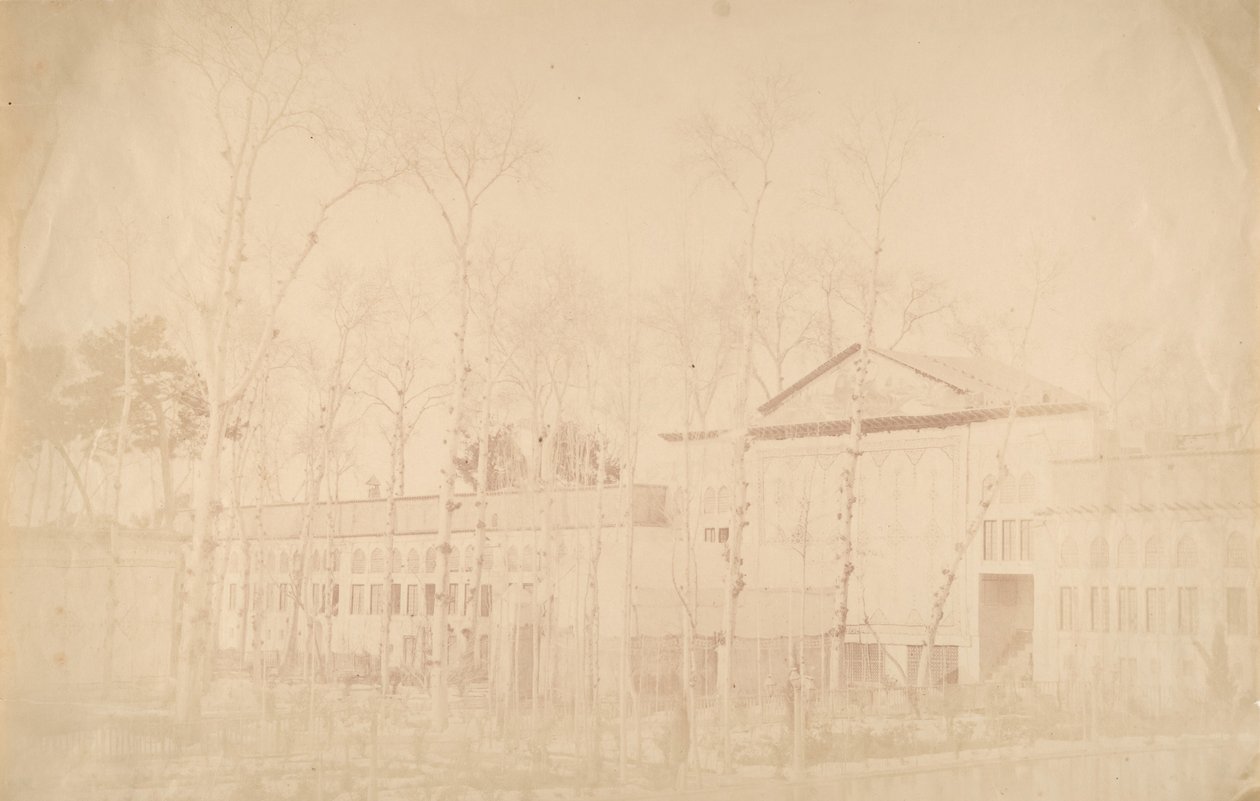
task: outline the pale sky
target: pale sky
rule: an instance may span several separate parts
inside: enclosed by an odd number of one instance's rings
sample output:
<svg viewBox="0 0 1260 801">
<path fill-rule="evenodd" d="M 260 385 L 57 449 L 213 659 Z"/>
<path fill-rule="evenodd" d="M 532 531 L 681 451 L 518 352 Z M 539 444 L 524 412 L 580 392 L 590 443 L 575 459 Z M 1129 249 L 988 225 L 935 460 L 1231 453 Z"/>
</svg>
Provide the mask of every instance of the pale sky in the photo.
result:
<svg viewBox="0 0 1260 801">
<path fill-rule="evenodd" d="M 847 114 L 901 104 L 927 131 L 889 211 L 887 263 L 944 275 L 976 308 L 999 309 L 1020 303 L 1020 257 L 1032 242 L 1064 261 L 1068 269 L 1037 330 L 1034 373 L 1086 394 L 1093 377 L 1082 349 L 1099 322 L 1119 318 L 1150 328 L 1150 342 L 1173 341 L 1211 359 L 1254 351 L 1255 19 L 1230 0 L 1206 16 L 1145 2 L 758 2 L 731 0 L 728 16 L 708 1 L 339 3 L 345 47 L 329 67 L 345 91 L 412 94 L 419 75 L 469 74 L 480 87 L 518 86 L 533 99 L 529 125 L 546 150 L 536 182 L 487 207 L 487 218 L 535 243 L 568 248 L 592 271 L 621 271 L 628 258 L 652 283 L 676 268 L 683 236 L 716 269 L 730 252 L 738 219 L 711 188 L 697 192 L 685 169 L 680 122 L 703 108 L 728 111 L 744 77 L 777 68 L 795 75 L 802 120 L 780 148 L 764 226 L 766 237 L 843 238 L 843 226 L 808 202 L 808 190 Z M 173 267 L 197 253 L 197 223 L 222 191 L 215 154 L 202 137 L 204 111 L 153 46 L 163 42 L 146 3 L 79 3 L 22 11 L 29 46 L 18 76 L 52 65 L 51 79 L 8 85 L 29 114 L 54 106 L 60 124 L 53 164 L 23 239 L 24 326 L 31 338 L 108 323 L 120 315 L 117 269 L 102 258 L 100 240 L 128 219 L 147 234 L 140 292 L 144 303 L 168 307 Z M 437 219 L 414 186 L 400 186 L 339 211 L 313 262 L 411 260 L 441 269 Z M 279 232 L 324 185 L 302 165 L 319 155 L 298 150 L 266 179 L 261 202 L 275 204 Z M 285 326 L 304 326 L 300 309 L 290 309 Z"/>
</svg>

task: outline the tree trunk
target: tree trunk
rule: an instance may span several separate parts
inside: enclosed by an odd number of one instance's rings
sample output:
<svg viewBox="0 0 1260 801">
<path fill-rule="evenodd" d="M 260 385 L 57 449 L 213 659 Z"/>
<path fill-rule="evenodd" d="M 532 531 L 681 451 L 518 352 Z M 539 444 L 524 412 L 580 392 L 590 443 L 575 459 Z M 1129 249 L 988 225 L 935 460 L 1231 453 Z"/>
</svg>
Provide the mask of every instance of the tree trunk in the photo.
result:
<svg viewBox="0 0 1260 801">
<path fill-rule="evenodd" d="M 107 697 L 111 691 L 114 678 L 114 658 L 116 629 L 117 625 L 119 554 L 118 544 L 123 466 L 132 400 L 131 382 L 132 376 L 131 342 L 133 323 L 133 310 L 131 284 L 131 267 L 127 264 L 127 316 L 124 327 L 123 348 L 123 399 L 115 445 L 112 508 L 109 533 L 106 622 L 104 636 L 102 675 L 104 693 Z"/>
<path fill-rule="evenodd" d="M 393 588 L 395 565 L 395 540 L 397 529 L 397 502 L 402 492 L 402 454 L 405 444 L 406 422 L 406 399 L 405 390 L 400 390 L 394 423 L 395 429 L 391 444 L 391 475 L 387 505 L 387 516 L 385 536 L 385 546 L 386 570 L 383 589 L 384 603 L 381 620 L 380 673 L 382 694 L 389 693 L 390 679 L 391 630 L 393 611 Z M 447 534 L 449 540 L 449 527 Z"/>
<path fill-rule="evenodd" d="M 473 568 L 472 595 L 475 607 L 470 617 L 469 636 L 471 655 L 470 663 L 479 666 L 481 662 L 479 644 L 480 599 L 485 557 L 488 479 L 490 456 L 491 402 L 493 383 L 490 373 L 489 356 L 486 361 L 486 381 L 481 400 L 481 410 L 478 435 L 478 452 L 475 507 L 477 511 L 475 557 Z"/>
</svg>

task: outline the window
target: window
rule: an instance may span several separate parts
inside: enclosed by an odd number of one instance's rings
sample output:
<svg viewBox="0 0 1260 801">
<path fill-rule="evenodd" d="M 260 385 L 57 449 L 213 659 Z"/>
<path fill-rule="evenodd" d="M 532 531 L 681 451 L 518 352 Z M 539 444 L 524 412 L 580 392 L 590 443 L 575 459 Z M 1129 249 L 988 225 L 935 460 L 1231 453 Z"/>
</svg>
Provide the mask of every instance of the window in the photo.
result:
<svg viewBox="0 0 1260 801">
<path fill-rule="evenodd" d="M 731 497 L 730 490 L 724 486 L 718 490 L 716 499 L 717 509 L 717 514 L 729 514 L 731 511 Z"/>
<path fill-rule="evenodd" d="M 1198 587 L 1178 587 L 1178 632 L 1182 634 L 1196 634 L 1198 626 Z"/>
<path fill-rule="evenodd" d="M 1064 567 L 1076 567 L 1078 560 L 1077 545 L 1074 537 L 1068 535 L 1064 539 L 1061 545 L 1060 556 L 1060 565 Z"/>
<path fill-rule="evenodd" d="M 983 524 L 983 558 L 986 560 L 993 560 L 997 558 L 996 541 L 996 521 L 990 520 L 986 520 Z"/>
<path fill-rule="evenodd" d="M 1031 504 L 1034 502 L 1036 493 L 1036 482 L 1031 472 L 1026 472 L 1020 477 L 1019 488 L 1019 502 L 1022 504 Z"/>
<path fill-rule="evenodd" d="M 716 527 L 706 527 L 704 531 L 704 542 L 712 543 L 717 541 Z"/>
<path fill-rule="evenodd" d="M 493 605 L 493 587 L 489 585 L 482 585 L 480 589 L 480 616 L 485 617 L 490 616 Z"/>
<path fill-rule="evenodd" d="M 1193 540 L 1189 535 L 1185 535 L 1178 542 L 1176 554 L 1176 567 L 1183 569 L 1193 568 L 1197 566 L 1197 548 Z"/>
<path fill-rule="evenodd" d="M 1247 620 L 1245 596 L 1245 589 L 1240 587 L 1227 587 L 1226 592 L 1227 631 L 1231 634 L 1247 634 Z"/>
<path fill-rule="evenodd" d="M 1007 473 L 1002 480 L 1001 491 L 1001 504 L 1012 504 L 1016 502 L 1017 498 L 1017 487 L 1015 479 L 1013 475 Z"/>
<path fill-rule="evenodd" d="M 419 586 L 416 584 L 409 584 L 407 587 L 407 615 L 414 616 L 418 614 L 418 606 L 419 602 L 418 595 Z"/>
<path fill-rule="evenodd" d="M 1015 520 L 1002 520 L 1002 560 L 1013 560 L 1016 556 L 1016 541 Z"/>
<path fill-rule="evenodd" d="M 1139 622 L 1137 605 L 1138 601 L 1137 589 L 1133 587 L 1119 587 L 1117 593 L 1117 605 L 1118 609 L 1117 626 L 1117 631 L 1137 631 Z"/>
<path fill-rule="evenodd" d="M 506 570 L 510 572 L 515 572 L 519 570 L 519 557 L 517 548 L 514 546 L 510 546 L 507 551 L 506 560 Z"/>
<path fill-rule="evenodd" d="M 1090 605 L 1091 631 L 1107 631 L 1109 620 L 1109 587 L 1091 587 L 1090 594 Z"/>
<path fill-rule="evenodd" d="M 719 527 L 717 534 L 717 541 L 720 543 L 726 543 L 729 538 L 729 527 Z"/>
<path fill-rule="evenodd" d="M 701 513 L 705 515 L 710 515 L 716 513 L 716 496 L 713 488 L 709 487 L 704 490 L 702 504 Z"/>
<path fill-rule="evenodd" d="M 370 566 L 371 572 L 376 573 L 385 571 L 385 552 L 378 548 L 372 551 L 371 555 Z"/>
<path fill-rule="evenodd" d="M 286 583 L 282 583 L 279 588 L 279 608 L 282 612 L 288 609 L 291 590 L 290 584 Z"/>
<path fill-rule="evenodd" d="M 360 549 L 355 549 L 352 556 L 351 572 L 355 574 L 361 574 L 365 572 L 366 560 L 364 552 Z"/>
<path fill-rule="evenodd" d="M 463 612 L 470 615 L 478 614 L 479 607 L 476 589 L 470 584 L 465 585 Z"/>
<path fill-rule="evenodd" d="M 1144 556 L 1144 566 L 1147 568 L 1157 568 L 1162 566 L 1163 558 L 1163 545 L 1161 540 L 1158 535 L 1153 535 L 1146 541 Z"/>
<path fill-rule="evenodd" d="M 1163 588 L 1146 588 L 1146 631 L 1150 633 L 1157 633 L 1162 631 L 1164 627 L 1165 601 Z"/>
<path fill-rule="evenodd" d="M 408 573 L 416 574 L 420 572 L 420 556 L 416 549 L 409 549 L 407 556 L 406 567 Z"/>
<path fill-rule="evenodd" d="M 845 643 L 845 668 L 848 682 L 855 684 L 882 684 L 884 679 L 884 667 L 883 650 L 879 644 L 869 643 Z"/>
<path fill-rule="evenodd" d="M 958 684 L 958 646 L 935 645 L 932 651 L 929 668 L 930 674 L 930 683 L 935 685 L 944 684 Z M 907 676 L 910 681 L 915 681 L 918 673 L 924 646 L 920 645 L 910 645 L 906 647 Z"/>
<path fill-rule="evenodd" d="M 1248 555 L 1244 539 L 1239 533 L 1235 532 L 1229 535 L 1227 539 L 1226 546 L 1225 564 L 1226 568 L 1245 568 L 1248 564 Z"/>
<path fill-rule="evenodd" d="M 1059 631 L 1071 631 L 1075 629 L 1076 591 L 1074 587 L 1062 587 L 1060 590 L 1059 613 Z"/>
<path fill-rule="evenodd" d="M 425 571 L 431 573 L 436 571 L 436 550 L 432 547 L 428 547 L 425 552 L 424 565 Z"/>
<path fill-rule="evenodd" d="M 372 584 L 370 587 L 370 603 L 369 612 L 374 615 L 383 613 L 384 609 L 384 589 L 382 584 Z"/>
<path fill-rule="evenodd" d="M 1109 561 L 1109 550 L 1107 542 L 1103 536 L 1099 535 L 1091 542 L 1090 549 L 1090 568 L 1104 568 L 1108 567 Z"/>
<path fill-rule="evenodd" d="M 471 546 L 466 546 L 464 554 L 464 570 L 470 572 L 474 570 L 476 558 L 474 548 Z"/>
<path fill-rule="evenodd" d="M 355 615 L 363 614 L 364 610 L 364 585 L 360 584 L 351 585 L 351 591 L 350 614 Z"/>
<path fill-rule="evenodd" d="M 1136 542 L 1132 536 L 1126 535 L 1120 541 L 1118 548 L 1118 566 L 1122 568 L 1132 568 L 1138 566 L 1138 559 L 1137 546 Z"/>
<path fill-rule="evenodd" d="M 436 588 L 434 584 L 430 583 L 425 585 L 425 614 L 431 616 L 435 614 L 436 596 Z"/>
<path fill-rule="evenodd" d="M 537 564 L 533 547 L 527 544 L 523 549 L 522 558 L 522 569 L 528 571 L 532 571 L 537 569 Z"/>
<path fill-rule="evenodd" d="M 339 615 L 339 584 L 334 583 L 331 588 L 330 613 L 333 615 Z"/>
<path fill-rule="evenodd" d="M 391 614 L 401 614 L 401 585 L 397 583 L 393 583 L 391 587 L 390 602 Z"/>
<path fill-rule="evenodd" d="M 317 549 L 310 554 L 309 566 L 311 571 L 313 572 L 324 567 L 324 560 L 321 552 Z"/>
<path fill-rule="evenodd" d="M 452 583 L 448 585 L 446 596 L 447 615 L 459 614 L 457 604 L 459 597 L 457 584 Z"/>
<path fill-rule="evenodd" d="M 312 602 L 312 606 L 316 612 L 324 612 L 324 585 L 316 582 L 311 583 L 311 590 L 310 594 Z"/>
<path fill-rule="evenodd" d="M 495 566 L 494 557 L 494 550 L 488 547 L 483 550 L 483 570 L 488 571 L 493 571 Z"/>
<path fill-rule="evenodd" d="M 459 550 L 455 547 L 451 547 L 448 553 L 448 564 L 447 569 L 448 573 L 453 572 L 459 572 L 460 568 Z"/>
<path fill-rule="evenodd" d="M 1021 520 L 1019 523 L 1019 560 L 1028 561 L 1032 559 L 1031 520 Z"/>
</svg>

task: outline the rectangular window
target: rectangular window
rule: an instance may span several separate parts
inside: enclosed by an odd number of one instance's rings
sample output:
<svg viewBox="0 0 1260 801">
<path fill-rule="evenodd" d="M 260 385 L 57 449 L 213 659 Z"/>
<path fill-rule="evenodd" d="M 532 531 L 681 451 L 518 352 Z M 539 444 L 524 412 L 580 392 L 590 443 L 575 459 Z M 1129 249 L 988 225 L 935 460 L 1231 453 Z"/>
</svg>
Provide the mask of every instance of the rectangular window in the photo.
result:
<svg viewBox="0 0 1260 801">
<path fill-rule="evenodd" d="M 330 612 L 333 615 L 339 615 L 339 598 L 340 594 L 339 589 L 339 583 L 333 583 L 331 589 L 331 599 L 330 603 L 331 607 Z"/>
<path fill-rule="evenodd" d="M 1025 561 L 1030 561 L 1032 557 L 1031 520 L 1021 520 L 1019 523 L 1019 559 Z"/>
<path fill-rule="evenodd" d="M 704 542 L 708 542 L 712 543 L 717 541 L 717 529 L 714 527 L 706 527 L 704 531 Z"/>
<path fill-rule="evenodd" d="M 460 614 L 457 607 L 459 598 L 458 585 L 453 583 L 448 585 L 448 591 L 446 596 L 447 610 L 448 615 Z"/>
<path fill-rule="evenodd" d="M 1226 587 L 1227 629 L 1230 634 L 1246 634 L 1248 630 L 1246 612 L 1245 589 L 1240 587 Z"/>
<path fill-rule="evenodd" d="M 1164 627 L 1164 613 L 1165 605 L 1163 588 L 1146 588 L 1146 631 L 1150 633 L 1157 633 L 1162 631 Z"/>
<path fill-rule="evenodd" d="M 401 584 L 394 583 L 391 587 L 390 604 L 391 610 L 391 614 L 401 614 Z"/>
<path fill-rule="evenodd" d="M 1059 630 L 1064 631 L 1073 631 L 1075 626 L 1076 590 L 1072 587 L 1061 587 L 1060 592 L 1059 615 Z"/>
<path fill-rule="evenodd" d="M 279 596 L 279 608 L 283 611 L 287 609 L 291 593 L 291 585 L 287 583 L 283 583 L 280 585 Z"/>
<path fill-rule="evenodd" d="M 234 584 L 229 585 L 229 610 L 236 610 L 238 606 L 238 586 Z"/>
<path fill-rule="evenodd" d="M 358 615 L 364 613 L 364 593 L 365 585 L 360 584 L 356 584 L 351 587 L 350 615 Z"/>
<path fill-rule="evenodd" d="M 998 558 L 996 548 L 995 534 L 996 528 L 996 522 L 991 520 L 985 520 L 983 526 L 983 560 L 993 560 Z"/>
<path fill-rule="evenodd" d="M 324 612 L 324 585 L 319 583 L 311 583 L 311 590 L 312 607 L 317 612 Z"/>
<path fill-rule="evenodd" d="M 369 610 L 370 614 L 380 614 L 384 612 L 384 589 L 382 584 L 372 584 L 370 587 L 370 606 Z"/>
<path fill-rule="evenodd" d="M 419 595 L 418 594 L 419 586 L 416 584 L 409 584 L 407 588 L 407 615 L 414 616 L 418 614 Z"/>
<path fill-rule="evenodd" d="M 1178 632 L 1184 634 L 1197 634 L 1198 612 L 1198 587 L 1178 587 Z"/>
<path fill-rule="evenodd" d="M 1107 631 L 1109 620 L 1109 587 L 1092 587 L 1090 595 L 1091 631 Z"/>
<path fill-rule="evenodd" d="M 1120 587 L 1117 592 L 1117 605 L 1118 609 L 1117 626 L 1118 631 L 1138 631 L 1137 588 L 1131 587 Z"/>
<path fill-rule="evenodd" d="M 1015 535 L 1015 520 L 1004 520 L 1002 523 L 1002 560 L 1013 560 L 1017 558 L 1016 542 Z"/>
<path fill-rule="evenodd" d="M 489 617 L 493 606 L 493 587 L 489 585 L 482 585 L 480 589 L 480 615 L 483 617 Z"/>
<path fill-rule="evenodd" d="M 717 542 L 722 543 L 726 543 L 729 538 L 729 527 L 720 527 L 718 530 Z"/>
<path fill-rule="evenodd" d="M 267 590 L 267 611 L 275 611 L 278 605 L 278 588 L 276 584 L 269 584 Z"/>
<path fill-rule="evenodd" d="M 425 614 L 432 617 L 435 613 L 436 593 L 435 584 L 430 583 L 425 585 Z"/>
</svg>

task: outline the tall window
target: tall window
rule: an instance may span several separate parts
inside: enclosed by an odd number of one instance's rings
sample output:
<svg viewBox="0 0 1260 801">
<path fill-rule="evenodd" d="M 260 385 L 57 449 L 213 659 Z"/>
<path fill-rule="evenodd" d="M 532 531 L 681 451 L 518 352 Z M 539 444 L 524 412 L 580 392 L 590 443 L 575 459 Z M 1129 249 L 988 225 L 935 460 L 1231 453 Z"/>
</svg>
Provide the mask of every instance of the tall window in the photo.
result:
<svg viewBox="0 0 1260 801">
<path fill-rule="evenodd" d="M 433 616 L 435 612 L 436 598 L 436 588 L 434 584 L 430 583 L 425 585 L 425 614 L 429 616 Z"/>
<path fill-rule="evenodd" d="M 1064 537 L 1061 545 L 1060 554 L 1060 565 L 1064 567 L 1075 567 L 1078 562 L 1078 557 L 1077 546 L 1075 538 L 1070 535 Z"/>
<path fill-rule="evenodd" d="M 407 587 L 407 614 L 410 616 L 416 616 L 418 613 L 418 592 L 419 586 L 416 584 L 409 584 Z"/>
<path fill-rule="evenodd" d="M 1017 484 L 1014 476 L 1008 473 L 1002 480 L 1001 489 L 1001 504 L 1014 504 L 1017 500 Z"/>
<path fill-rule="evenodd" d="M 1109 587 L 1091 587 L 1090 597 L 1091 631 L 1107 631 L 1109 619 Z"/>
<path fill-rule="evenodd" d="M 458 585 L 451 582 L 448 586 L 448 590 L 446 596 L 447 614 L 460 614 L 457 605 L 459 598 Z"/>
<path fill-rule="evenodd" d="M 408 550 L 406 565 L 407 572 L 414 574 L 420 573 L 420 557 L 418 551 L 413 548 Z"/>
<path fill-rule="evenodd" d="M 454 573 L 460 571 L 460 550 L 456 547 L 452 546 L 449 551 L 448 564 L 448 572 Z"/>
<path fill-rule="evenodd" d="M 1226 559 L 1225 566 L 1228 568 L 1243 568 L 1247 567 L 1249 561 L 1245 542 L 1243 536 L 1236 532 L 1234 532 L 1228 535 L 1226 546 Z"/>
<path fill-rule="evenodd" d="M 475 549 L 470 545 L 465 548 L 464 555 L 464 570 L 470 572 L 474 570 L 476 558 L 475 555 Z"/>
<path fill-rule="evenodd" d="M 1030 561 L 1032 558 L 1032 545 L 1031 524 L 1031 520 L 1021 520 L 1019 523 L 1019 559 L 1025 561 Z"/>
<path fill-rule="evenodd" d="M 291 585 L 287 583 L 281 583 L 279 590 L 279 609 L 282 611 L 287 610 L 291 591 Z"/>
<path fill-rule="evenodd" d="M 992 520 L 985 520 L 983 523 L 983 558 L 986 560 L 993 560 L 997 558 L 996 525 L 996 521 Z"/>
<path fill-rule="evenodd" d="M 1014 520 L 1004 520 L 1002 523 L 1002 558 L 1005 560 L 1012 560 L 1016 558 L 1016 533 Z"/>
<path fill-rule="evenodd" d="M 716 527 L 706 527 L 704 530 L 704 542 L 711 543 L 717 542 L 717 531 Z"/>
<path fill-rule="evenodd" d="M 490 616 L 493 604 L 493 586 L 489 585 L 482 585 L 480 588 L 480 605 L 479 612 L 482 617 L 486 617 Z"/>
<path fill-rule="evenodd" d="M 1138 598 L 1137 587 L 1119 587 L 1117 593 L 1118 616 L 1117 621 L 1117 631 L 1137 631 L 1139 625 Z"/>
<path fill-rule="evenodd" d="M 506 560 L 506 570 L 510 572 L 517 572 L 520 568 L 518 551 L 516 546 L 510 546 L 507 551 Z"/>
<path fill-rule="evenodd" d="M 355 574 L 361 574 L 365 572 L 366 562 L 366 554 L 360 549 L 355 549 L 352 555 L 351 572 Z"/>
<path fill-rule="evenodd" d="M 1154 568 L 1163 567 L 1163 547 L 1161 539 L 1158 535 L 1153 535 L 1146 541 L 1144 556 L 1144 566 L 1147 568 Z"/>
<path fill-rule="evenodd" d="M 384 612 L 384 588 L 382 584 L 372 584 L 370 587 L 370 614 L 380 614 Z"/>
<path fill-rule="evenodd" d="M 1026 472 L 1020 477 L 1019 490 L 1019 500 L 1021 504 L 1031 504 L 1034 502 L 1036 493 L 1036 482 L 1031 472 Z"/>
<path fill-rule="evenodd" d="M 1198 587 L 1178 587 L 1178 632 L 1182 634 L 1196 634 L 1198 629 Z"/>
<path fill-rule="evenodd" d="M 351 593 L 350 614 L 355 615 L 363 614 L 364 610 L 364 585 L 360 584 L 351 585 Z"/>
<path fill-rule="evenodd" d="M 1161 632 L 1164 628 L 1165 600 L 1163 588 L 1146 588 L 1146 631 L 1152 633 Z"/>
<path fill-rule="evenodd" d="M 334 615 L 340 615 L 339 605 L 340 591 L 339 592 L 340 584 L 334 583 L 331 587 L 330 613 Z"/>
<path fill-rule="evenodd" d="M 731 511 L 731 496 L 730 491 L 726 486 L 722 486 L 717 493 L 717 514 L 729 514 Z"/>
<path fill-rule="evenodd" d="M 436 565 L 437 561 L 436 556 L 436 550 L 432 547 L 428 547 L 425 552 L 424 563 L 424 568 L 426 572 L 431 573 L 436 571 Z"/>
<path fill-rule="evenodd" d="M 385 552 L 381 549 L 377 548 L 372 550 L 371 557 L 371 571 L 375 573 L 384 572 L 385 568 Z"/>
<path fill-rule="evenodd" d="M 390 602 L 391 614 L 401 614 L 401 585 L 395 582 L 391 587 Z"/>
<path fill-rule="evenodd" d="M 1246 634 L 1248 629 L 1247 623 L 1246 600 L 1246 593 L 1243 587 L 1227 587 L 1226 592 L 1227 631 L 1231 634 Z"/>
<path fill-rule="evenodd" d="M 1120 541 L 1118 547 L 1118 566 L 1122 568 L 1132 568 L 1138 566 L 1138 555 L 1136 542 L 1132 536 L 1126 535 Z"/>
<path fill-rule="evenodd" d="M 1059 613 L 1059 629 L 1062 631 L 1071 631 L 1075 629 L 1076 591 L 1074 587 L 1062 587 L 1060 590 Z"/>
<path fill-rule="evenodd" d="M 714 488 L 708 487 L 703 491 L 701 510 L 702 514 L 709 515 L 716 513 L 716 498 Z"/>
<path fill-rule="evenodd" d="M 324 585 L 314 581 L 311 585 L 311 592 L 312 606 L 316 612 L 324 612 Z"/>
<path fill-rule="evenodd" d="M 728 541 L 729 537 L 729 527 L 719 527 L 717 533 L 717 541 L 720 543 L 724 543 Z"/>
</svg>

